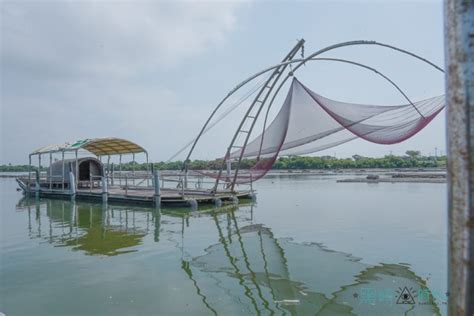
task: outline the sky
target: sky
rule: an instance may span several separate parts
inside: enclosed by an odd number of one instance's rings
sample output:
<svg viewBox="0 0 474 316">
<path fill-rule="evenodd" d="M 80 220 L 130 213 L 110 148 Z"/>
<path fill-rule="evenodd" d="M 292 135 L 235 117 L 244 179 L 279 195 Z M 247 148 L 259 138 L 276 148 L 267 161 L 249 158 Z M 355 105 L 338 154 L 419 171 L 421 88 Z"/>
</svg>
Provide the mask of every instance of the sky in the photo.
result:
<svg viewBox="0 0 474 316">
<path fill-rule="evenodd" d="M 22 164 L 28 162 L 28 154 L 38 147 L 80 139 L 109 136 L 129 139 L 146 148 L 152 161 L 167 160 L 195 136 L 211 111 L 230 90 L 247 77 L 267 67 L 278 63 L 296 43 L 298 39 L 304 38 L 306 55 L 326 46 L 343 41 L 361 39 L 374 40 L 410 50 L 444 67 L 444 58 L 442 1 L 407 1 L 163 1 L 4 1 L 0 1 L 0 164 Z M 303 67 L 295 76 L 314 91 L 331 99 L 355 103 L 395 105 L 405 103 L 403 97 L 387 83 L 371 72 L 348 65 L 324 62 L 314 62 Z M 415 101 L 444 94 L 444 74 L 410 57 L 379 47 L 360 46 L 335 50 L 323 56 L 346 58 L 372 66 L 389 76 Z M 445 115 L 444 110 L 429 126 L 409 140 L 395 145 L 379 145 L 357 140 L 315 155 L 327 154 L 345 157 L 354 155 L 381 156 L 391 153 L 400 155 L 411 149 L 419 150 L 424 154 L 445 153 Z M 192 159 L 211 159 L 222 156 L 247 104 L 243 104 L 216 127 L 196 147 Z"/>
</svg>

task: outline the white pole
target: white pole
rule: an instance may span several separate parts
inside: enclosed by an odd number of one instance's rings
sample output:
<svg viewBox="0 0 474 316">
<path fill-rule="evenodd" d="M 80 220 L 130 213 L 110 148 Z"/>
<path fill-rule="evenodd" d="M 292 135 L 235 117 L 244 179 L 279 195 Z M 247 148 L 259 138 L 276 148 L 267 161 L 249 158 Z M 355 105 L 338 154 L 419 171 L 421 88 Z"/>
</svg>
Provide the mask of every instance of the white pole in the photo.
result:
<svg viewBox="0 0 474 316">
<path fill-rule="evenodd" d="M 79 173 L 78 160 L 78 150 L 80 149 L 76 149 L 75 154 L 75 184 L 77 189 L 79 177 L 78 171 Z"/>
<path fill-rule="evenodd" d="M 69 163 L 69 178 L 70 194 L 72 198 L 75 198 L 76 194 L 76 191 L 75 178 L 74 174 L 72 170 L 72 163 Z"/>
</svg>

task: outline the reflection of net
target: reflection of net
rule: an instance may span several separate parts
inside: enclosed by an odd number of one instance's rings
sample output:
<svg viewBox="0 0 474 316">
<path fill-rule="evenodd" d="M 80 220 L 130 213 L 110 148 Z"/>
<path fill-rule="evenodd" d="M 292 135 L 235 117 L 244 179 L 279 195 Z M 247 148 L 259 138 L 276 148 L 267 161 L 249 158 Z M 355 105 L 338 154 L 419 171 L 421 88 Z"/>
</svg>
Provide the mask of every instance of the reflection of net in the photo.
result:
<svg viewBox="0 0 474 316">
<path fill-rule="evenodd" d="M 444 107 L 444 96 L 439 96 L 409 104 L 394 106 L 365 105 L 347 103 L 331 100 L 317 94 L 306 87 L 295 78 L 284 103 L 276 117 L 263 133 L 250 142 L 244 149 L 243 158 L 257 158 L 256 164 L 248 170 L 238 174 L 237 183 L 243 183 L 263 177 L 272 166 L 278 155 L 298 155 L 311 153 L 330 148 L 357 138 L 361 138 L 377 144 L 393 144 L 401 142 L 413 136 L 425 127 Z M 235 159 L 239 157 L 242 149 L 232 152 L 230 158 Z M 224 173 L 222 179 L 227 177 Z M 232 174 L 229 179 L 234 179 Z"/>
</svg>

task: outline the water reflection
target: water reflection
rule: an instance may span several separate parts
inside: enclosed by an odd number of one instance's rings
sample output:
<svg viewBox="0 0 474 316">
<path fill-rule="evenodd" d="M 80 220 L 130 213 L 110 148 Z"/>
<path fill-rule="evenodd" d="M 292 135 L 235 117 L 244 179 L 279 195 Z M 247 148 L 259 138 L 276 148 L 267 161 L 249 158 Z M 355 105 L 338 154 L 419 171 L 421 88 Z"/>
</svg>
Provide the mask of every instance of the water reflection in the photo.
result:
<svg viewBox="0 0 474 316">
<path fill-rule="evenodd" d="M 220 243 L 209 247 L 205 255 L 192 259 L 191 267 L 208 274 L 212 274 L 214 281 L 213 286 L 231 294 L 233 303 L 243 305 L 249 314 L 334 315 L 400 315 L 404 313 L 422 315 L 439 315 L 440 311 L 424 281 L 410 270 L 408 266 L 396 264 L 382 264 L 374 266 L 368 266 L 350 255 L 326 249 L 319 244 L 297 244 L 288 239 L 276 239 L 270 230 L 260 225 L 251 225 L 239 228 L 234 220 L 233 240 L 224 237 L 224 233 L 219 229 Z M 207 281 L 205 289 L 200 289 L 200 296 L 205 296 L 206 290 L 213 293 Z M 407 298 L 403 297 L 405 287 L 410 291 Z M 216 226 L 224 226 L 216 219 Z M 214 302 L 205 302 L 212 306 Z"/>
<path fill-rule="evenodd" d="M 285 238 L 275 238 L 270 228 L 253 223 L 253 206 L 232 206 L 191 212 L 187 209 L 156 209 L 43 199 L 21 199 L 16 207 L 27 211 L 29 237 L 44 241 L 58 247 L 67 247 L 88 255 L 114 256 L 139 251 L 144 238 L 151 235 L 156 245 L 160 246 L 160 234 L 171 231 L 174 240 L 181 239 L 176 244 L 181 255 L 181 270 L 197 296 L 210 314 L 256 314 L 271 315 L 278 314 L 305 315 L 309 314 L 328 315 L 397 315 L 405 313 L 419 315 L 440 315 L 438 303 L 422 278 L 413 273 L 407 265 L 395 264 L 380 264 L 373 266 L 365 264 L 359 259 L 348 254 L 327 249 L 319 244 L 301 244 Z M 184 233 L 187 228 L 197 223 L 189 219 L 203 217 L 215 225 L 215 238 L 218 242 L 197 251 L 205 254 L 193 257 L 186 256 L 186 238 L 196 238 Z M 177 232 L 167 220 L 162 219 L 163 215 L 177 218 L 181 225 Z"/>
<path fill-rule="evenodd" d="M 156 214 L 152 212 L 145 212 L 146 226 L 142 227 L 136 223 L 137 212 L 127 209 L 119 209 L 100 204 L 86 203 L 77 203 L 70 201 L 47 199 L 36 200 L 25 198 L 18 202 L 17 208 L 26 208 L 28 213 L 28 230 L 30 238 L 40 238 L 56 246 L 66 246 L 78 251 L 82 251 L 88 255 L 101 255 L 112 256 L 137 251 L 133 247 L 139 245 L 143 237 L 149 233 L 149 229 Z M 41 213 L 42 211 L 46 214 L 47 224 L 43 222 L 44 218 Z M 34 208 L 34 220 L 31 218 Z"/>
</svg>

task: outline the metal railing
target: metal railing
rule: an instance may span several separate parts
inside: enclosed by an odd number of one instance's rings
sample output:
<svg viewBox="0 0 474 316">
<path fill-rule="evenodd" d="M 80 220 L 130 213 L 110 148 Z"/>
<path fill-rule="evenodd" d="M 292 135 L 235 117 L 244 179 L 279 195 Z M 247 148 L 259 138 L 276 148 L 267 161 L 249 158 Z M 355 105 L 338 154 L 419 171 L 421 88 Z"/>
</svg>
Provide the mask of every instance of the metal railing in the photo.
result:
<svg viewBox="0 0 474 316">
<path fill-rule="evenodd" d="M 120 192 L 120 194 L 128 195 L 131 190 L 155 190 L 153 173 L 150 171 L 108 171 L 104 176 L 100 175 L 91 175 L 85 180 L 75 179 L 74 183 L 75 189 L 81 192 L 86 192 L 98 194 L 101 193 L 104 185 L 103 181 L 106 181 L 106 189 L 108 193 Z M 221 181 L 217 191 L 215 191 L 215 179 L 211 177 L 195 171 L 182 172 L 176 171 L 165 171 L 159 173 L 159 186 L 162 191 L 178 194 L 183 197 L 193 195 L 208 195 L 232 192 L 228 182 Z M 69 181 L 69 176 L 55 175 L 51 175 L 46 172 L 39 172 L 39 184 L 41 190 L 47 189 L 50 191 L 71 191 L 72 185 Z M 37 179 L 36 171 L 21 177 L 20 178 L 30 190 L 35 191 Z M 236 185 L 236 191 L 253 191 L 252 183 Z"/>
</svg>

